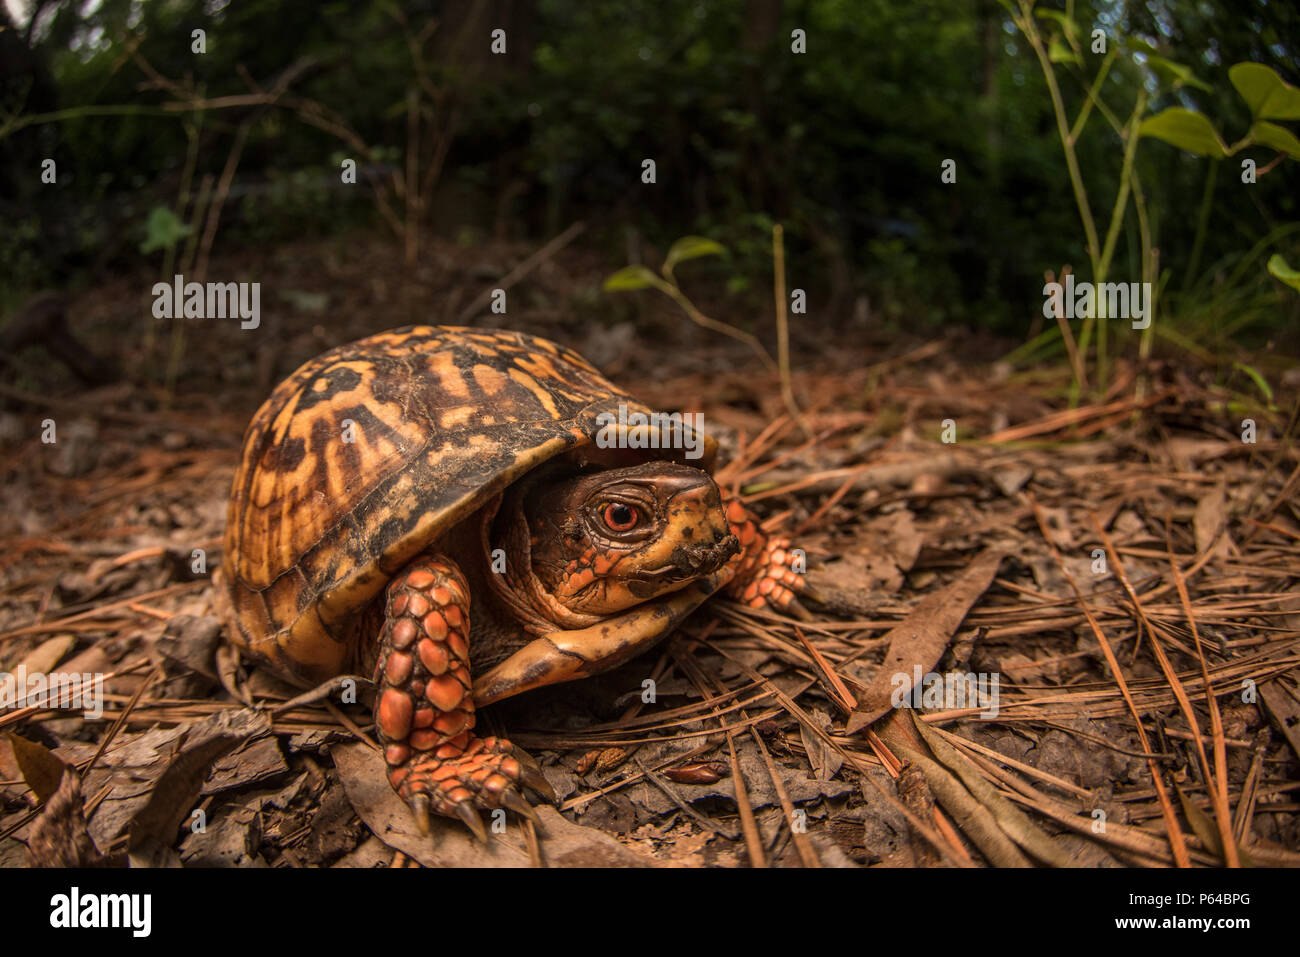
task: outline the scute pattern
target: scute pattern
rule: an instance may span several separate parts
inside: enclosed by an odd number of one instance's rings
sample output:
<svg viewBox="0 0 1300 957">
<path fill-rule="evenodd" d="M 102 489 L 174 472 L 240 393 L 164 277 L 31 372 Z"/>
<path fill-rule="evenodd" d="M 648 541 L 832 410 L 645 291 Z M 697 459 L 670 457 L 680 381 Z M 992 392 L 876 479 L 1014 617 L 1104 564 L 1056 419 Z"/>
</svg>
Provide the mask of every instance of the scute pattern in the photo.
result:
<svg viewBox="0 0 1300 957">
<path fill-rule="evenodd" d="M 345 666 L 350 623 L 413 556 L 528 470 L 567 449 L 594 441 L 597 415 L 625 403 L 632 409 L 650 411 L 611 384 L 580 356 L 553 343 L 521 333 L 424 326 L 386 332 L 334 350 L 304 364 L 275 390 L 250 423 L 228 513 L 223 575 L 240 646 L 306 682 L 324 680 Z"/>
</svg>

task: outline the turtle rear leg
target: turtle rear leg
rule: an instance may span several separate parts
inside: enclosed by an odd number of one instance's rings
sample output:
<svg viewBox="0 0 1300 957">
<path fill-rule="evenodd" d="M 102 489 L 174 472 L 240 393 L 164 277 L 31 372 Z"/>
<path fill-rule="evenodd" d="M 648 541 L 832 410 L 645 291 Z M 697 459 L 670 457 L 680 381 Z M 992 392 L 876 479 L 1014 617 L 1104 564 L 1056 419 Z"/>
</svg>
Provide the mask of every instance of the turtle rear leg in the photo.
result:
<svg viewBox="0 0 1300 957">
<path fill-rule="evenodd" d="M 550 791 L 535 762 L 505 739 L 474 736 L 475 716 L 469 655 L 469 588 L 456 563 L 438 553 L 424 553 L 411 562 L 388 586 L 375 679 L 379 689 L 374 716 L 392 786 L 411 807 L 422 832 L 427 832 L 430 812 L 461 818 L 482 840 L 487 838 L 478 810 L 507 807 L 531 816 L 533 811 L 517 790 L 521 784 L 545 794 Z"/>
<path fill-rule="evenodd" d="M 757 519 L 737 498 L 724 499 L 725 515 L 733 533 L 740 540 L 741 550 L 730 562 L 735 571 L 724 591 L 742 604 L 757 608 L 770 607 L 804 617 L 808 614 L 797 598 L 807 587 L 802 567 L 798 565 L 801 555 L 791 548 L 789 540 L 783 537 L 769 536 L 761 530 Z"/>
</svg>

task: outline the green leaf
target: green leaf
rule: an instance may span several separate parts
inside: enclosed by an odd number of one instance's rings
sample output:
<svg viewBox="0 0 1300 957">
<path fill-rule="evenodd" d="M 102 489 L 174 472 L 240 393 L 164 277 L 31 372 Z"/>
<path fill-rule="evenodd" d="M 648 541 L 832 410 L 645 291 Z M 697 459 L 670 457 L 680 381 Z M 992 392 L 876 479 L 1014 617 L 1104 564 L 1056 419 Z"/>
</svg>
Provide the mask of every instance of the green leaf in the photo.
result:
<svg viewBox="0 0 1300 957">
<path fill-rule="evenodd" d="M 1192 86 L 1207 92 L 1213 92 L 1210 86 L 1196 77 L 1192 70 L 1184 64 L 1178 63 L 1156 55 L 1148 55 L 1147 59 L 1152 71 L 1173 89 L 1183 85 Z"/>
<path fill-rule="evenodd" d="M 662 281 L 648 267 L 637 265 L 622 268 L 606 278 L 603 284 L 604 291 L 631 291 L 661 285 Z"/>
<path fill-rule="evenodd" d="M 665 270 L 671 271 L 678 262 L 704 256 L 726 254 L 726 249 L 719 243 L 706 237 L 694 236 L 685 236 L 674 242 L 667 255 L 664 265 Z"/>
<path fill-rule="evenodd" d="M 1070 22 L 1067 16 L 1061 11 L 1050 9 L 1039 9 L 1034 11 L 1035 15 L 1042 19 L 1050 19 L 1056 22 L 1063 27 Z"/>
<path fill-rule="evenodd" d="M 1035 15 L 1041 18 L 1053 20 L 1060 26 L 1072 46 L 1077 42 L 1078 32 L 1076 24 L 1062 12 L 1049 9 L 1035 10 Z"/>
<path fill-rule="evenodd" d="M 1133 35 L 1126 35 L 1120 41 L 1123 46 L 1135 52 L 1143 54 L 1149 57 L 1157 54 L 1157 48 L 1144 39 L 1139 36 Z"/>
<path fill-rule="evenodd" d="M 1066 44 L 1059 33 L 1053 33 L 1050 40 L 1048 54 L 1050 61 L 1056 63 L 1077 63 L 1082 66 L 1081 60 Z"/>
<path fill-rule="evenodd" d="M 1202 114 L 1174 106 L 1146 119 L 1139 126 L 1139 135 L 1154 137 L 1196 155 L 1224 158 L 1228 155 L 1227 148 L 1208 119 Z"/>
<path fill-rule="evenodd" d="M 181 239 L 192 233 L 191 227 L 182 222 L 168 207 L 156 206 L 150 212 L 145 226 L 146 238 L 139 248 L 142 253 L 147 254 L 158 249 L 171 248 Z"/>
<path fill-rule="evenodd" d="M 1245 373 L 1256 385 L 1264 396 L 1266 400 L 1271 406 L 1273 401 L 1273 393 L 1271 388 L 1260 372 L 1252 366 L 1238 362 L 1234 362 L 1234 367 Z"/>
<path fill-rule="evenodd" d="M 1286 128 L 1264 121 L 1258 121 L 1251 127 L 1251 135 L 1257 143 L 1274 149 L 1287 154 L 1294 159 L 1300 160 L 1300 140 Z"/>
<path fill-rule="evenodd" d="M 1229 69 L 1230 81 L 1246 102 L 1255 119 L 1270 119 L 1293 120 L 1300 119 L 1300 90 L 1284 82 L 1274 70 L 1261 64 L 1253 63 L 1237 63 Z"/>
<path fill-rule="evenodd" d="M 1300 292 L 1300 272 L 1290 267 L 1286 260 L 1279 254 L 1273 254 L 1268 261 L 1267 268 L 1270 274 Z"/>
</svg>

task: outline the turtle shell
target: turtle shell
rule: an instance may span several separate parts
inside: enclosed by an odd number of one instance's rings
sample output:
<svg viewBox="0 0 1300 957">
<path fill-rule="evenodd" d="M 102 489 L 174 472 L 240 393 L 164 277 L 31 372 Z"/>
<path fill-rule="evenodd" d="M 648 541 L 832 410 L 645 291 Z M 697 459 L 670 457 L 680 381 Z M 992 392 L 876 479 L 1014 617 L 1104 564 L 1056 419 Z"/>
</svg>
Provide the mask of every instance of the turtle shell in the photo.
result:
<svg viewBox="0 0 1300 957">
<path fill-rule="evenodd" d="M 221 588 L 236 645 L 297 683 L 310 685 L 340 673 L 347 664 L 361 614 L 405 564 L 527 472 L 565 452 L 594 445 L 601 413 L 651 411 L 606 380 L 581 356 L 549 341 L 517 332 L 418 325 L 386 332 L 335 349 L 307 362 L 276 388 L 249 424 L 228 510 Z M 710 469 L 716 445 L 706 437 L 703 457 L 690 464 Z M 642 456 L 677 457 L 673 450 L 645 450 Z"/>
</svg>

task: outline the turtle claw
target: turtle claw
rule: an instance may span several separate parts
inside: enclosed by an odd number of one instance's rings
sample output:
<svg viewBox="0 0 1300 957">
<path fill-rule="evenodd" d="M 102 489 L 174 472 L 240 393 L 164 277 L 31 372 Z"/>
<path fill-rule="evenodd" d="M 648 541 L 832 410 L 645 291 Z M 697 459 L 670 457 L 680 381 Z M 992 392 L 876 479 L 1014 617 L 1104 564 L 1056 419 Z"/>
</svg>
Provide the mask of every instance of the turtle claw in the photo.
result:
<svg viewBox="0 0 1300 957">
<path fill-rule="evenodd" d="M 553 806 L 558 802 L 558 798 L 539 766 L 531 757 L 522 756 L 517 753 L 515 758 L 520 762 L 521 770 L 519 780 L 527 788 L 533 791 Z"/>
<path fill-rule="evenodd" d="M 488 835 L 478 811 L 468 801 L 460 801 L 455 806 L 456 814 L 466 826 L 482 844 L 488 844 Z"/>
<path fill-rule="evenodd" d="M 786 614 L 802 621 L 807 622 L 815 620 L 815 616 L 800 602 L 798 598 L 791 598 L 782 610 Z"/>
<path fill-rule="evenodd" d="M 501 804 L 531 821 L 534 825 L 541 826 L 540 818 L 532 806 L 514 790 L 506 790 L 501 797 Z"/>
<path fill-rule="evenodd" d="M 806 582 L 800 590 L 800 597 L 806 600 L 809 600 L 818 605 L 827 605 L 827 600 L 814 586 Z"/>
<path fill-rule="evenodd" d="M 421 835 L 427 837 L 431 832 L 431 801 L 427 793 L 418 793 L 410 801 L 411 810 L 418 830 Z"/>
<path fill-rule="evenodd" d="M 534 790 L 553 803 L 557 797 L 533 757 L 518 750 L 507 740 L 495 737 L 471 738 L 466 735 L 460 752 L 440 755 L 430 752 L 412 754 L 389 772 L 389 781 L 408 804 L 421 835 L 431 833 L 431 816 L 436 815 L 457 818 L 485 845 L 490 837 L 479 812 L 505 808 L 540 824 L 534 808 L 521 793 L 523 788 Z"/>
</svg>

